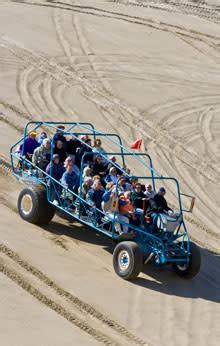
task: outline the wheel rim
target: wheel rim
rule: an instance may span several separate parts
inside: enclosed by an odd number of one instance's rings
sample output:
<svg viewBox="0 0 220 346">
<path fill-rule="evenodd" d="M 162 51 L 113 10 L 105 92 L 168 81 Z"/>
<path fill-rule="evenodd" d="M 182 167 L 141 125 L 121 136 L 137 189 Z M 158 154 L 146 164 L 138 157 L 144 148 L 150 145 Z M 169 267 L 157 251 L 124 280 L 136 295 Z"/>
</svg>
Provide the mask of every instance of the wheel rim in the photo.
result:
<svg viewBox="0 0 220 346">
<path fill-rule="evenodd" d="M 130 256 L 128 252 L 125 250 L 123 250 L 119 253 L 118 258 L 118 263 L 120 270 L 120 271 L 124 272 L 125 271 L 129 268 L 130 262 Z"/>
<path fill-rule="evenodd" d="M 33 207 L 33 204 L 32 199 L 30 195 L 27 194 L 23 196 L 21 202 L 21 208 L 22 212 L 24 215 L 28 215 L 31 211 Z"/>
</svg>

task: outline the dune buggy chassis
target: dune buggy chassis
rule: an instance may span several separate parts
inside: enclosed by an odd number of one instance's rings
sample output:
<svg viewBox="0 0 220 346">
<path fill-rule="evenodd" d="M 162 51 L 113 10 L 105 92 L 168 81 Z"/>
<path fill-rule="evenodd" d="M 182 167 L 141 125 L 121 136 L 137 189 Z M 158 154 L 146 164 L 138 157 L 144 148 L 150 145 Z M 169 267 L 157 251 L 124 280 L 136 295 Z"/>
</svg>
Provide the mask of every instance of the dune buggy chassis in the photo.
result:
<svg viewBox="0 0 220 346">
<path fill-rule="evenodd" d="M 186 278 L 192 278 L 199 272 L 201 260 L 198 247 L 190 241 L 183 215 L 183 212 L 191 212 L 194 204 L 194 197 L 181 193 L 177 178 L 161 176 L 153 167 L 152 160 L 149 154 L 141 152 L 135 153 L 125 148 L 119 135 L 112 133 L 98 132 L 91 123 L 73 122 L 43 122 L 31 121 L 25 126 L 23 137 L 10 148 L 11 170 L 16 177 L 26 185 L 18 197 L 18 210 L 21 217 L 28 222 L 40 225 L 49 223 L 57 210 L 109 237 L 114 241 L 113 264 L 115 271 L 119 276 L 127 280 L 135 279 L 141 271 L 145 263 L 152 262 L 157 265 L 172 265 L 173 270 L 180 276 Z M 116 212 L 107 213 L 99 209 L 93 209 L 82 195 L 81 191 L 84 163 L 88 153 L 84 153 L 81 161 L 79 194 L 67 189 L 58 181 L 41 169 L 25 158 L 22 154 L 18 155 L 16 151 L 18 145 L 22 144 L 30 131 L 43 130 L 53 135 L 60 125 L 65 125 L 65 130 L 59 129 L 64 135 L 75 139 L 90 148 L 79 136 L 88 135 L 92 138 L 103 138 L 109 146 L 117 149 L 113 152 L 109 151 L 107 157 L 99 153 L 112 167 L 117 165 L 108 158 L 113 155 L 120 159 L 122 168 L 126 166 L 128 157 L 133 162 L 131 167 L 135 167 L 135 163 L 141 165 L 144 174 L 129 176 L 125 169 L 121 169 L 125 176 L 132 177 L 152 184 L 153 190 L 156 190 L 156 183 L 163 181 L 171 181 L 174 185 L 178 203 L 179 221 L 175 230 L 170 231 L 168 226 L 163 224 L 163 219 L 160 214 L 154 214 L 150 223 L 146 222 L 144 217 L 140 214 L 140 226 L 127 224 L 131 233 L 126 236 L 116 232 L 116 223 L 123 227 L 126 223 L 118 220 Z M 182 195 L 191 198 L 191 206 L 188 210 L 182 208 Z M 59 196 L 56 208 L 53 203 L 55 191 Z M 54 144 L 52 141 L 51 150 L 51 160 L 52 160 Z M 57 193 L 62 190 L 62 194 Z"/>
</svg>

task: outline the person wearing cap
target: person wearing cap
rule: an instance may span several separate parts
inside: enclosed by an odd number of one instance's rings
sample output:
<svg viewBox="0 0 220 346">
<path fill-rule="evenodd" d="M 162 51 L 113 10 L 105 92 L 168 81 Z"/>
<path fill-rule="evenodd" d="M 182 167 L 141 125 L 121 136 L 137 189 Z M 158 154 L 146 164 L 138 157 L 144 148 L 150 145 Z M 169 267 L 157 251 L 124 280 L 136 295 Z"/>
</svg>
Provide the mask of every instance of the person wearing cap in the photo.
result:
<svg viewBox="0 0 220 346">
<path fill-rule="evenodd" d="M 36 135 L 37 135 L 36 131 L 31 131 L 28 136 L 24 141 L 24 143 L 21 148 L 20 151 L 23 156 L 28 159 L 31 160 L 33 154 L 35 149 L 39 147 L 40 145 L 40 144 L 36 139 Z"/>
<path fill-rule="evenodd" d="M 156 205 L 157 209 L 157 211 L 162 213 L 166 213 L 170 210 L 172 211 L 171 207 L 170 209 L 165 198 L 166 191 L 164 187 L 160 187 L 157 194 L 155 195 L 153 199 Z"/>
<path fill-rule="evenodd" d="M 53 139 L 53 143 L 54 141 L 55 145 L 58 140 L 62 142 L 63 142 L 65 148 L 66 145 L 66 141 L 67 142 L 66 138 L 63 133 L 64 129 L 65 131 L 65 126 L 63 125 L 58 125 L 57 127 L 56 134 L 54 134 Z"/>
<path fill-rule="evenodd" d="M 50 151 L 50 147 L 51 143 L 49 138 L 45 138 L 41 146 L 35 149 L 33 155 L 32 160 L 34 164 L 43 170 L 44 170 L 50 161 L 51 152 Z"/>
<path fill-rule="evenodd" d="M 153 199 L 156 194 L 156 193 L 157 192 L 153 191 L 152 186 L 151 184 L 146 184 L 145 187 L 146 189 L 144 193 L 146 197 L 146 198 L 151 199 Z"/>
</svg>

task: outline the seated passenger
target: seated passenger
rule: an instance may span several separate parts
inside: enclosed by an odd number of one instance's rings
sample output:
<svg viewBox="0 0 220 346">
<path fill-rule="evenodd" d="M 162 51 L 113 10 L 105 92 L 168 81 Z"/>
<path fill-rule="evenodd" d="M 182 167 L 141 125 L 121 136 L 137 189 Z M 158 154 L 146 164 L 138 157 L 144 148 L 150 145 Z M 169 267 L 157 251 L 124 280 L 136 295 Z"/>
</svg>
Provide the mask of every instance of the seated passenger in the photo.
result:
<svg viewBox="0 0 220 346">
<path fill-rule="evenodd" d="M 53 157 L 52 162 L 49 163 L 46 168 L 46 173 L 51 176 L 59 182 L 62 176 L 65 171 L 65 169 L 62 163 L 60 163 L 60 159 L 58 154 L 54 154 Z"/>
<path fill-rule="evenodd" d="M 146 198 L 151 199 L 153 199 L 156 194 L 156 193 L 157 192 L 153 191 L 152 186 L 151 184 L 147 184 L 145 185 L 146 191 L 144 193 L 146 197 Z"/>
<path fill-rule="evenodd" d="M 64 137 L 63 131 L 65 130 L 65 126 L 63 125 L 58 125 L 57 128 L 56 133 L 53 137 L 53 143 L 54 141 L 55 145 L 58 140 L 62 142 L 63 142 L 64 147 L 65 149 L 66 143 L 67 141 L 65 135 Z"/>
<path fill-rule="evenodd" d="M 77 153 L 76 158 L 76 163 L 78 167 L 81 167 L 81 163 L 83 155 L 86 153 L 89 153 L 85 156 L 83 164 L 91 164 L 93 161 L 93 155 L 94 155 L 91 147 L 92 143 L 91 144 L 91 139 L 87 139 L 86 141 L 85 139 L 85 144 L 82 144 L 80 148 Z"/>
<path fill-rule="evenodd" d="M 45 138 L 47 139 L 44 139 L 42 145 L 34 150 L 33 156 L 32 158 L 32 162 L 37 166 L 43 170 L 44 170 L 50 161 L 51 152 L 50 147 L 51 143 L 49 138 Z"/>
<path fill-rule="evenodd" d="M 40 145 L 38 141 L 36 139 L 36 135 L 37 135 L 36 131 L 31 131 L 26 139 L 25 139 L 23 144 L 20 148 L 21 152 L 20 152 L 23 156 L 29 160 L 31 160 L 35 149 L 39 147 Z"/>
<path fill-rule="evenodd" d="M 113 166 L 112 168 L 111 166 L 109 173 L 105 179 L 106 183 L 112 182 L 112 183 L 116 185 L 118 181 L 119 177 L 117 174 L 117 169 Z"/>
<path fill-rule="evenodd" d="M 84 182 L 88 180 L 88 179 L 92 179 L 92 174 L 91 176 L 92 171 L 90 167 L 88 166 L 86 166 L 83 171 L 83 175 L 82 177 Z"/>
<path fill-rule="evenodd" d="M 80 171 L 78 167 L 75 163 L 75 159 L 71 156 L 69 156 L 65 159 L 64 164 L 65 169 L 67 167 L 69 163 L 73 164 L 73 170 L 79 178 L 80 174 Z"/>
<path fill-rule="evenodd" d="M 122 226 L 123 228 L 123 233 L 128 233 L 129 227 L 129 223 L 132 223 L 131 220 L 134 219 L 134 208 L 131 202 L 130 197 L 131 193 L 130 191 L 126 191 L 124 194 L 119 197 L 118 208 L 119 206 L 119 212 L 118 218 L 121 222 L 125 222 L 127 224 Z"/>
<path fill-rule="evenodd" d="M 81 197 L 84 199 L 85 199 L 88 192 L 92 187 L 93 183 L 93 179 L 91 178 L 89 178 L 82 183 L 81 193 Z M 80 193 L 80 190 L 79 191 Z"/>
<path fill-rule="evenodd" d="M 91 207 L 95 209 L 97 208 L 100 210 L 101 210 L 101 206 L 103 195 L 105 191 L 102 185 L 100 180 L 95 180 L 95 181 L 92 187 L 88 192 L 86 198 L 87 201 Z M 97 222 L 100 223 L 102 214 L 98 211 L 96 211 L 95 216 Z"/>
<path fill-rule="evenodd" d="M 48 138 L 47 133 L 45 132 L 41 132 L 39 138 L 38 143 L 39 141 L 40 145 L 43 143 L 43 139 Z"/>
<path fill-rule="evenodd" d="M 131 184 L 127 183 L 125 177 L 123 176 L 119 178 L 118 183 L 115 187 L 115 190 L 118 195 L 123 194 L 127 191 L 131 191 L 133 190 Z"/>
<path fill-rule="evenodd" d="M 143 201 L 146 197 L 143 191 L 141 190 L 142 188 L 140 183 L 136 183 L 134 191 L 132 191 L 131 196 L 131 201 L 135 209 L 143 209 Z"/>
<path fill-rule="evenodd" d="M 156 205 L 157 209 L 157 211 L 163 213 L 167 213 L 170 209 L 172 212 L 172 209 L 168 207 L 167 201 L 166 201 L 165 197 L 166 191 L 164 187 L 161 187 L 158 191 L 158 192 L 154 197 L 153 199 Z"/>
<path fill-rule="evenodd" d="M 110 170 L 110 168 L 115 167 L 117 171 L 117 174 L 120 175 L 122 174 L 122 170 L 120 166 L 118 165 L 116 161 L 116 157 L 113 155 L 114 156 L 110 156 L 109 159 L 111 162 L 107 164 L 107 166 L 106 173 L 109 174 Z"/>
<path fill-rule="evenodd" d="M 104 177 L 106 173 L 104 164 L 103 163 L 102 157 L 100 156 L 96 156 L 94 164 L 92 166 L 92 170 L 94 175 L 98 175 L 102 178 Z"/>
<path fill-rule="evenodd" d="M 100 153 L 107 157 L 107 152 L 102 148 L 102 144 L 101 140 L 97 138 L 96 140 L 95 138 L 93 149 L 92 148 L 93 152 L 98 153 Z M 101 159 L 104 164 L 106 161 L 102 156 Z"/>
<path fill-rule="evenodd" d="M 49 163 L 46 168 L 46 173 L 51 176 L 59 182 L 65 170 L 63 164 L 60 163 L 59 155 L 54 153 L 52 162 Z M 53 204 L 57 206 L 57 205 L 59 205 L 58 199 L 59 200 L 60 189 L 60 185 L 52 180 L 49 179 L 49 185 L 52 181 L 53 191 Z"/>
<path fill-rule="evenodd" d="M 76 193 L 78 192 L 79 182 L 79 178 L 75 172 L 73 170 L 73 166 L 74 166 L 73 162 L 69 162 L 66 167 L 66 170 L 63 174 L 61 180 L 61 184 L 64 185 L 65 188 L 67 188 Z"/>
<path fill-rule="evenodd" d="M 68 154 L 69 155 L 74 156 L 75 158 L 78 149 L 81 147 L 81 142 L 76 138 L 79 137 L 75 134 L 76 137 L 73 137 L 68 140 L 70 141 L 67 141 L 67 145 L 66 150 Z"/>
<path fill-rule="evenodd" d="M 60 161 L 62 164 L 65 160 L 67 156 L 66 152 L 64 148 L 64 144 L 61 140 L 57 140 L 55 144 L 55 147 L 53 152 L 54 154 L 58 154 L 60 159 Z"/>
</svg>

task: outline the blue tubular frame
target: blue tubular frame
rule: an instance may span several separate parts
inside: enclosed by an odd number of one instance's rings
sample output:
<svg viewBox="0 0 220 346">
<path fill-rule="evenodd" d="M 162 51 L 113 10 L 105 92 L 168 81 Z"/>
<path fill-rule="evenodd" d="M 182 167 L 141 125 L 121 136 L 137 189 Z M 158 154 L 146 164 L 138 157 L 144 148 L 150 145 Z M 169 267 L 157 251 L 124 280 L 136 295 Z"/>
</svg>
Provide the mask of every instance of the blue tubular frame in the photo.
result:
<svg viewBox="0 0 220 346">
<path fill-rule="evenodd" d="M 13 174 L 19 179 L 31 181 L 32 183 L 43 184 L 46 189 L 48 202 L 52 204 L 52 197 L 54 192 L 58 192 L 57 187 L 62 190 L 63 198 L 59 195 L 59 205 L 56 207 L 74 218 L 113 239 L 120 239 L 119 235 L 115 234 L 114 224 L 118 222 L 121 226 L 125 225 L 137 233 L 134 240 L 140 245 L 145 253 L 154 252 L 155 255 L 159 256 L 161 264 L 166 263 L 185 263 L 189 261 L 189 256 L 190 244 L 186 226 L 183 219 L 183 211 L 185 211 L 182 207 L 181 194 L 179 184 L 176 178 L 170 177 L 164 177 L 154 170 L 151 157 L 148 153 L 135 153 L 124 148 L 120 136 L 112 133 L 104 133 L 97 131 L 91 123 L 81 122 L 37 122 L 31 121 L 24 127 L 24 136 L 10 148 L 11 165 Z M 66 190 L 62 184 L 51 176 L 52 171 L 48 174 L 38 167 L 35 167 L 33 163 L 15 155 L 14 150 L 27 136 L 29 126 L 35 125 L 32 130 L 36 130 L 42 126 L 47 127 L 54 130 L 58 129 L 57 125 L 69 125 L 68 130 L 63 130 L 59 129 L 62 133 L 76 139 L 88 148 L 94 148 L 87 144 L 75 134 L 94 136 L 94 140 L 98 136 L 107 137 L 109 142 L 116 144 L 120 148 L 120 152 L 115 153 L 111 152 L 105 153 L 108 155 L 121 156 L 124 167 L 119 169 L 130 178 L 146 179 L 152 181 L 153 188 L 155 191 L 155 181 L 160 180 L 169 180 L 175 183 L 178 196 L 179 208 L 181 215 L 181 221 L 177 229 L 172 235 L 168 233 L 158 236 L 152 233 L 150 229 L 143 228 L 117 220 L 117 212 L 109 214 L 99 209 L 94 209 L 90 206 L 89 202 L 82 198 L 82 181 L 83 165 L 86 156 L 92 152 L 85 152 L 82 157 L 80 173 L 80 183 L 79 194 L 68 189 Z M 150 171 L 150 176 L 131 176 L 124 170 L 125 160 L 128 156 L 134 158 Z M 37 176 L 33 178 L 28 176 L 24 169 L 26 167 L 33 167 L 37 172 Z M 108 158 L 105 154 L 94 152 L 94 155 L 98 155 L 102 157 L 114 166 L 118 166 Z M 19 171 L 17 173 L 14 166 L 14 158 L 18 161 L 23 161 Z M 178 258 L 169 258 L 168 254 L 171 247 L 176 254 L 178 251 Z M 103 220 L 101 224 L 97 224 L 97 215 L 101 215 Z M 86 212 L 87 220 L 80 218 L 83 210 Z M 84 132 L 71 132 L 77 127 Z M 53 146 L 54 142 L 52 140 L 51 151 L 51 160 L 52 162 Z M 149 160 L 150 165 L 147 165 L 145 161 L 141 156 Z M 104 228 L 107 224 L 112 229 L 108 231 Z M 187 240 L 187 251 L 185 250 L 183 244 Z M 175 241 L 182 238 L 178 246 Z M 74 201 L 68 201 L 68 194 Z M 118 190 L 118 182 L 115 189 Z M 73 206 L 75 210 L 69 210 Z M 183 233 L 180 232 L 183 225 Z"/>
</svg>

